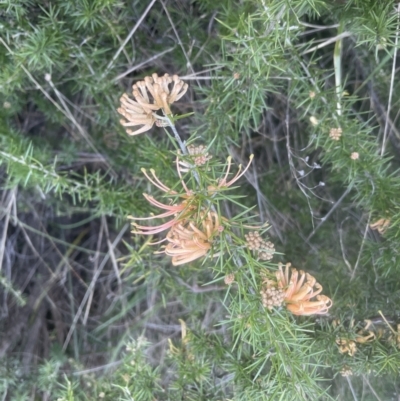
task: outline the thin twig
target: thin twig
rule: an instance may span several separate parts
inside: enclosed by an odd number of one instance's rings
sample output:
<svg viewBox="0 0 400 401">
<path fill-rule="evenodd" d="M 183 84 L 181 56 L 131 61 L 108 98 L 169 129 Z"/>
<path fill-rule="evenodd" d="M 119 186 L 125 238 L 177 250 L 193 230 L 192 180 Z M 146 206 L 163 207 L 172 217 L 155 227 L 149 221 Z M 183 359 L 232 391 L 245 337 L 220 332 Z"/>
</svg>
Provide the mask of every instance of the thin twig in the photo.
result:
<svg viewBox="0 0 400 401">
<path fill-rule="evenodd" d="M 372 392 L 374 396 L 375 396 L 378 401 L 382 401 L 381 399 L 376 392 L 370 383 L 367 377 L 365 376 L 367 375 L 363 375 L 363 380 L 365 381 Z"/>
<path fill-rule="evenodd" d="M 350 272 L 353 272 L 353 269 L 350 263 L 346 257 L 345 252 L 343 241 L 343 233 L 342 226 L 344 221 L 343 221 L 339 230 L 339 237 L 341 249 L 343 259 Z M 347 219 L 346 217 L 345 221 Z"/>
<path fill-rule="evenodd" d="M 93 270 L 94 276 L 98 270 L 98 258 L 100 251 L 100 247 L 102 242 L 104 229 L 105 220 L 102 215 L 100 230 L 97 239 L 96 253 L 93 259 Z M 83 319 L 82 324 L 85 326 L 87 322 L 94 294 L 93 290 L 90 294 L 87 304 L 85 313 Z"/>
<path fill-rule="evenodd" d="M 390 114 L 393 94 L 393 90 L 396 70 L 397 51 L 399 34 L 400 22 L 400 2 L 397 6 L 398 19 L 398 23 L 396 31 L 396 35 L 395 39 L 393 59 L 391 79 L 390 85 L 388 105 L 387 113 L 386 113 L 389 118 Z M 387 138 L 388 134 L 389 122 L 387 117 L 385 124 L 384 134 L 382 143 L 381 152 L 382 157 L 385 151 Z"/>
<path fill-rule="evenodd" d="M 196 284 L 192 286 L 188 284 L 183 280 L 176 276 L 176 280 L 182 285 L 189 289 L 191 292 L 196 293 L 203 293 L 207 292 L 216 291 L 226 290 L 226 286 L 221 286 L 211 285 L 204 287 L 200 287 Z"/>
<path fill-rule="evenodd" d="M 172 47 L 162 52 L 157 54 L 142 62 L 136 65 L 129 68 L 128 70 L 114 78 L 113 81 L 116 82 L 123 78 L 127 75 L 136 70 L 140 68 L 162 56 L 174 50 L 175 48 L 176 47 Z"/>
<path fill-rule="evenodd" d="M 353 183 L 351 183 L 346 190 L 325 216 L 321 219 L 320 223 L 317 226 L 310 234 L 307 238 L 307 241 L 313 237 L 314 235 L 318 230 L 325 222 L 334 211 L 340 204 L 348 194 L 351 190 L 353 186 Z"/>
<path fill-rule="evenodd" d="M 326 41 L 307 50 L 301 53 L 303 55 L 307 54 L 314 51 L 324 47 L 328 45 L 342 40 L 343 38 L 351 36 L 351 33 L 349 32 L 344 32 L 340 34 L 327 40 Z"/>
<path fill-rule="evenodd" d="M 178 33 L 167 8 L 164 3 L 163 0 L 159 0 L 166 14 L 172 28 L 177 39 L 178 43 L 179 47 L 180 46 L 185 57 L 187 62 L 187 66 L 192 71 L 190 72 L 195 73 L 191 62 L 187 53 L 185 49 Z M 199 81 L 197 81 L 198 86 L 201 87 L 201 85 Z"/>
<path fill-rule="evenodd" d="M 360 248 L 355 265 L 351 275 L 350 281 L 352 281 L 354 279 L 356 271 L 358 267 L 363 249 L 368 231 L 371 217 L 371 213 L 370 212 L 368 219 L 368 221 L 365 228 L 362 242 Z"/>
<path fill-rule="evenodd" d="M 342 71 L 341 67 L 342 43 L 342 34 L 338 34 L 334 50 L 334 57 L 333 55 L 335 78 L 335 88 L 337 100 L 337 113 L 340 117 L 342 113 L 341 109 L 342 87 Z M 340 33 L 342 29 L 342 24 L 340 24 L 338 29 Z"/>
<path fill-rule="evenodd" d="M 348 384 L 350 388 L 352 394 L 355 401 L 358 401 L 357 398 L 356 394 L 353 387 L 349 377 L 346 377 Z"/>
<path fill-rule="evenodd" d="M 9 196 L 8 204 L 6 208 L 5 213 L 2 236 L 0 242 L 0 273 L 2 269 L 6 241 L 9 223 L 11 214 L 11 210 L 16 200 L 16 198 L 15 194 L 17 190 L 17 188 L 15 188 L 10 191 Z"/>
<path fill-rule="evenodd" d="M 165 119 L 168 123 L 173 133 L 175 138 L 178 143 L 181 150 L 184 155 L 188 155 L 188 151 L 186 145 L 182 140 L 173 122 L 169 117 L 168 115 L 165 115 Z"/>
<path fill-rule="evenodd" d="M 96 283 L 105 265 L 108 261 L 110 257 L 110 253 L 108 252 L 103 259 L 103 260 L 98 269 L 93 277 L 91 282 L 83 298 L 76 314 L 74 318 L 67 336 L 63 345 L 63 352 L 65 351 L 71 339 L 73 332 L 75 331 L 76 325 L 83 311 L 83 309 L 90 295 L 93 291 Z M 129 224 L 125 224 L 124 226 L 114 241 L 112 245 L 113 249 L 119 243 L 125 231 L 129 228 Z"/>
<path fill-rule="evenodd" d="M 88 134 L 84 128 L 79 124 L 71 112 L 64 100 L 64 96 L 58 91 L 53 82 L 50 75 L 45 79 L 48 81 L 55 94 L 59 100 L 64 110 L 64 114 L 73 124 L 77 129 L 81 135 L 85 140 L 91 149 L 96 153 L 100 153 L 91 140 Z M 113 173 L 116 178 L 117 174 L 104 157 L 104 162 L 107 167 L 109 171 Z"/>
<path fill-rule="evenodd" d="M 103 76 L 105 75 L 112 66 L 115 61 L 128 42 L 139 27 L 148 13 L 151 9 L 156 1 L 157 0 L 152 0 L 145 10 L 144 12 L 130 32 L 115 54 L 112 59 L 107 66 L 103 74 Z"/>
</svg>

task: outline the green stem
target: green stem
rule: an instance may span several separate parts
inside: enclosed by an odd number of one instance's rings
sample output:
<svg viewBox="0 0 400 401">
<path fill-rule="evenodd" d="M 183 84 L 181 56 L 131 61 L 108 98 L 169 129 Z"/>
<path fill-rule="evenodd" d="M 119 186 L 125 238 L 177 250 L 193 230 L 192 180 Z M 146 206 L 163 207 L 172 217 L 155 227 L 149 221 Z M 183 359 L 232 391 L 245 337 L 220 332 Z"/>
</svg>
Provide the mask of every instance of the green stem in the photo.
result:
<svg viewBox="0 0 400 401">
<path fill-rule="evenodd" d="M 337 99 L 337 113 L 340 117 L 341 113 L 341 107 L 342 87 L 341 64 L 342 39 L 341 35 L 343 31 L 343 26 L 341 23 L 338 28 L 338 35 L 339 39 L 336 42 L 334 50 L 334 54 L 333 58 L 334 64 L 335 79 L 335 83 Z"/>
</svg>

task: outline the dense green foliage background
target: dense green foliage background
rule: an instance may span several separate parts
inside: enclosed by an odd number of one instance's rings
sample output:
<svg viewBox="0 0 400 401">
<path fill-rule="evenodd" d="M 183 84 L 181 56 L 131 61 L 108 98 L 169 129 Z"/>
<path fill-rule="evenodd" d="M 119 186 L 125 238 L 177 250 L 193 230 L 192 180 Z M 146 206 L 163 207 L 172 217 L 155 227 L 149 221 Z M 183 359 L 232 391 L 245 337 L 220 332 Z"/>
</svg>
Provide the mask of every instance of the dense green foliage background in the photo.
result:
<svg viewBox="0 0 400 401">
<path fill-rule="evenodd" d="M 0 3 L 0 160 L 1 164 L 0 291 L 0 395 L 2 400 L 318 400 L 398 400 L 399 393 L 400 254 L 400 175 L 398 47 L 400 5 L 395 1 L 345 0 L 141 1 L 94 0 L 42 1 L 5 0 Z M 175 268 L 166 257 L 155 255 L 149 239 L 131 235 L 127 215 L 144 216 L 151 212 L 141 193 L 153 191 L 139 169 L 154 168 L 168 185 L 177 185 L 172 142 L 163 129 L 155 127 L 151 132 L 130 138 L 118 122 L 119 97 L 138 79 L 155 72 L 177 74 L 190 85 L 188 93 L 174 107 L 175 114 L 195 113 L 176 124 L 183 139 L 209 145 L 214 159 L 223 162 L 230 153 L 237 164 L 246 164 L 250 153 L 255 155 L 252 167 L 237 189 L 231 191 L 220 204 L 226 217 L 257 205 L 246 213 L 250 222 L 270 223 L 268 234 L 278 253 L 272 262 L 288 262 L 315 275 L 335 304 L 327 317 L 294 317 L 282 309 L 271 313 L 261 309 L 257 294 L 248 295 L 249 273 L 258 267 L 255 263 L 238 270 L 230 259 L 216 265 L 211 258 Z M 375 340 L 357 346 L 355 356 L 339 353 L 337 338 L 355 339 L 365 325 L 364 319 L 371 319 Z M 391 222 L 382 234 L 369 226 L 382 218 Z M 235 270 L 237 284 L 227 287 L 223 277 Z M 343 133 L 337 142 L 330 137 L 330 130 L 341 127 Z"/>
</svg>

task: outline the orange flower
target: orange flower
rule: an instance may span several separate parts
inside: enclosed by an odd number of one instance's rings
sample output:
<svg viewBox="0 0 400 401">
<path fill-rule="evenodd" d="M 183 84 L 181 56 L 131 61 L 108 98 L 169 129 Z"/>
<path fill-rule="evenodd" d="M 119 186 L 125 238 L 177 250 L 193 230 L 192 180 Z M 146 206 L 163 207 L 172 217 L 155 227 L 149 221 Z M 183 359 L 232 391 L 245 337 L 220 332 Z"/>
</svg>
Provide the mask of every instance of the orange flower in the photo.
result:
<svg viewBox="0 0 400 401">
<path fill-rule="evenodd" d="M 322 287 L 313 276 L 303 271 L 292 268 L 290 263 L 287 263 L 284 271 L 282 263 L 279 265 L 279 269 L 276 273 L 279 288 L 285 289 L 285 300 L 287 308 L 289 311 L 296 315 L 326 314 L 332 305 L 331 299 L 323 295 L 319 295 L 322 291 Z M 310 300 L 316 296 L 316 300 Z"/>
<path fill-rule="evenodd" d="M 211 211 L 207 212 L 201 211 L 198 216 L 201 220 L 195 225 L 195 219 L 192 221 L 185 220 L 173 225 L 166 238 L 169 243 L 165 248 L 164 253 L 172 257 L 172 264 L 175 266 L 190 262 L 206 255 L 211 248 L 214 236 L 219 234 L 223 228 L 220 223 L 217 213 Z"/>
<path fill-rule="evenodd" d="M 228 176 L 230 171 L 232 158 L 230 155 L 227 159 L 228 163 L 228 165 L 227 170 L 224 177 L 219 179 L 218 182 L 217 186 L 209 186 L 208 189 L 210 193 L 213 193 L 219 190 L 227 188 L 234 184 L 237 180 L 243 176 L 250 166 L 255 155 L 251 154 L 249 158 L 249 162 L 243 171 L 241 173 L 242 166 L 240 163 L 238 171 L 236 174 L 229 182 L 228 180 Z"/>
<path fill-rule="evenodd" d="M 163 224 L 156 226 L 144 226 L 133 223 L 134 229 L 131 233 L 145 235 L 152 235 L 167 230 L 177 223 L 189 217 L 197 209 L 194 203 L 194 197 L 192 192 L 187 188 L 186 184 L 182 181 L 183 186 L 186 192 L 184 195 L 180 195 L 175 191 L 163 184 L 156 175 L 154 170 L 150 169 L 151 177 L 143 167 L 141 170 L 149 181 L 158 188 L 169 195 L 180 196 L 184 198 L 184 200 L 177 204 L 165 204 L 158 201 L 152 196 L 147 194 L 143 194 L 146 200 L 152 205 L 164 210 L 166 211 L 158 215 L 142 218 L 137 218 L 129 216 L 130 219 L 135 220 L 154 220 L 152 219 L 174 216 L 173 219 Z"/>
</svg>

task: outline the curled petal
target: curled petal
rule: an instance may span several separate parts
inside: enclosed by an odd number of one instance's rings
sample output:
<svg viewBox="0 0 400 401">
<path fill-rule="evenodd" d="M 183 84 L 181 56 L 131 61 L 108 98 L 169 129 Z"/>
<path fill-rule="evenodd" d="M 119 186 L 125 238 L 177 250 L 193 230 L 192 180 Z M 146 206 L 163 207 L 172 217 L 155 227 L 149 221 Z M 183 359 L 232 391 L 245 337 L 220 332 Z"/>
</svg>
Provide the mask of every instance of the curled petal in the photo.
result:
<svg viewBox="0 0 400 401">
<path fill-rule="evenodd" d="M 138 135 L 147 131 L 151 129 L 152 127 L 152 125 L 144 125 L 143 127 L 138 129 L 134 131 L 130 130 L 131 129 L 126 130 L 127 134 L 131 136 L 133 136 Z"/>
<path fill-rule="evenodd" d="M 326 314 L 332 305 L 332 300 L 324 295 L 320 295 L 323 289 L 313 276 L 308 273 L 292 268 L 290 263 L 286 264 L 284 271 L 282 265 L 280 265 L 276 275 L 278 282 L 277 284 L 279 288 L 285 291 L 284 298 L 288 310 L 296 315 Z"/>
</svg>

